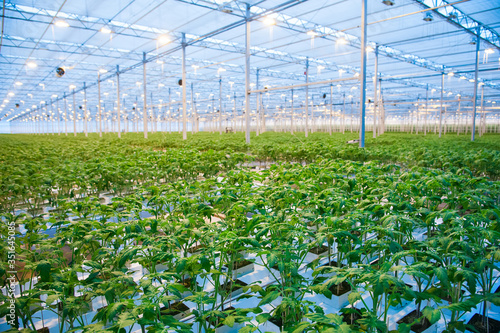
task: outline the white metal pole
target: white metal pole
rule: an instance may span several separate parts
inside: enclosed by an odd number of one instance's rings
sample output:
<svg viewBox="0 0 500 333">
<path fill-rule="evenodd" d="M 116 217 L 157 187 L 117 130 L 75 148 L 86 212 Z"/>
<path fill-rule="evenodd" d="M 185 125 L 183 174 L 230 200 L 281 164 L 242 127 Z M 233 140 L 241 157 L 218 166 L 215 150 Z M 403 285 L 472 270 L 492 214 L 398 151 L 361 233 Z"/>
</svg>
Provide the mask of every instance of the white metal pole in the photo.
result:
<svg viewBox="0 0 500 333">
<path fill-rule="evenodd" d="M 147 77 L 146 58 L 146 54 L 147 53 L 143 52 L 143 126 L 144 138 L 147 139 L 148 137 L 148 123 L 147 104 Z"/>
<path fill-rule="evenodd" d="M 97 84 L 98 88 L 98 108 L 99 126 L 99 136 L 102 137 L 102 118 L 101 97 L 100 78 L 100 72 L 98 72 L 98 80 Z"/>
<path fill-rule="evenodd" d="M 364 149 L 365 145 L 365 117 L 366 107 L 365 103 L 366 97 L 366 50 L 367 28 L 367 0 L 361 0 L 362 4 L 361 13 L 361 69 L 360 77 L 361 81 L 360 95 L 361 119 L 360 138 L 359 147 Z"/>
<path fill-rule="evenodd" d="M 306 85 L 305 92 L 305 136 L 307 139 L 308 135 L 308 126 L 309 128 L 308 119 L 309 97 L 308 95 L 309 91 L 309 85 Z M 309 82 L 309 75 L 308 77 L 309 69 L 309 61 L 307 57 L 306 59 L 306 63 L 305 74 L 306 84 L 310 83 Z"/>
<path fill-rule="evenodd" d="M 73 89 L 73 124 L 74 134 L 75 138 L 77 135 L 76 130 L 76 121 L 77 113 L 76 108 L 75 93 L 75 89 Z"/>
<path fill-rule="evenodd" d="M 191 134 L 194 134 L 192 133 L 197 132 L 196 127 L 197 120 L 195 119 L 197 118 L 195 106 L 194 97 L 193 87 L 193 83 L 191 83 L 191 107 L 192 119 L 191 130 Z"/>
<path fill-rule="evenodd" d="M 484 134 L 485 130 L 485 125 L 486 121 L 485 112 L 483 107 L 484 93 L 484 85 L 481 85 L 481 107 L 480 105 L 481 110 L 481 114 L 480 119 L 482 119 L 481 123 L 482 123 L 480 132 L 480 136 L 482 136 Z"/>
<path fill-rule="evenodd" d="M 333 84 L 331 84 L 330 87 L 330 109 L 329 126 L 329 135 L 332 135 L 332 130 L 333 106 Z"/>
<path fill-rule="evenodd" d="M 85 136 L 88 137 L 88 123 L 87 100 L 86 89 L 86 85 L 84 81 L 84 108 L 83 106 L 84 117 L 85 127 L 84 125 L 85 132 Z"/>
<path fill-rule="evenodd" d="M 445 74 L 443 73 L 442 72 L 441 81 L 441 89 L 440 102 L 439 127 L 439 138 L 441 138 L 442 132 L 442 123 L 443 107 L 443 103 L 444 85 L 444 78 Z"/>
<path fill-rule="evenodd" d="M 222 132 L 222 80 L 220 76 L 219 77 L 219 133 L 221 136 Z"/>
<path fill-rule="evenodd" d="M 478 77 L 479 56 L 480 46 L 480 26 L 478 26 L 477 29 L 476 47 L 475 72 L 474 84 L 473 103 L 472 123 L 471 134 L 471 141 L 475 141 L 475 134 L 476 112 L 477 99 Z"/>
<path fill-rule="evenodd" d="M 67 119 L 67 102 L 66 95 L 65 93 L 63 94 L 64 106 L 65 109 L 64 114 L 65 131 L 65 135 L 68 136 Z"/>
<path fill-rule="evenodd" d="M 246 7 L 246 20 L 245 41 L 246 45 L 245 54 L 245 109 L 246 131 L 245 137 L 246 139 L 246 143 L 249 144 L 250 142 L 250 93 L 249 95 L 250 87 L 250 32 L 251 34 L 250 25 L 250 6 L 247 2 Z"/>
<path fill-rule="evenodd" d="M 373 110 L 374 114 L 373 125 L 373 138 L 376 138 L 377 134 L 377 117 L 378 97 L 378 47 L 379 49 L 378 43 L 375 48 L 375 65 L 374 72 L 375 70 L 374 85 L 374 106 Z"/>
<path fill-rule="evenodd" d="M 186 81 L 186 42 L 185 33 L 182 33 L 182 106 L 183 112 L 182 110 L 183 120 L 183 140 L 187 140 L 187 115 L 186 90 L 186 86 L 187 88 Z"/>
<path fill-rule="evenodd" d="M 345 92 L 343 95 L 343 104 L 342 121 L 342 134 L 345 134 L 345 117 L 346 109 L 345 96 Z"/>
<path fill-rule="evenodd" d="M 117 65 L 116 80 L 117 80 L 116 84 L 117 88 L 117 127 L 118 137 L 121 138 L 121 115 L 120 106 L 121 108 L 120 99 L 120 94 L 119 75 L 119 65 Z"/>
<path fill-rule="evenodd" d="M 290 131 L 293 136 L 294 133 L 294 92 L 292 88 L 291 91 L 291 126 Z"/>
<path fill-rule="evenodd" d="M 59 99 L 57 99 L 56 102 L 56 111 L 58 127 L 58 135 L 60 135 L 61 134 L 60 121 Z"/>
<path fill-rule="evenodd" d="M 54 129 L 54 112 L 52 99 L 50 99 L 51 109 L 51 116 L 52 122 L 51 120 L 52 125 L 51 126 L 52 130 L 52 134 L 53 136 L 55 132 Z"/>
</svg>

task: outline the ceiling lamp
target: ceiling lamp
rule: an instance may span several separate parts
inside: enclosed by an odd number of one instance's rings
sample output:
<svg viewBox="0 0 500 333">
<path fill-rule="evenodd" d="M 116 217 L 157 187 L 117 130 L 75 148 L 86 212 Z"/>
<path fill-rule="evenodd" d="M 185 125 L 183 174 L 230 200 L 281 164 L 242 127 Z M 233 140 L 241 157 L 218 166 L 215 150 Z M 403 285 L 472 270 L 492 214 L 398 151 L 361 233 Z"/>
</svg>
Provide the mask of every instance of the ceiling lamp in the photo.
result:
<svg viewBox="0 0 500 333">
<path fill-rule="evenodd" d="M 37 64 L 34 62 L 32 61 L 27 63 L 27 67 L 31 68 L 33 69 L 37 67 Z"/>
<path fill-rule="evenodd" d="M 452 72 L 450 72 L 446 75 L 450 76 L 454 76 L 454 73 Z"/>
<path fill-rule="evenodd" d="M 59 20 L 54 23 L 57 27 L 65 28 L 70 26 L 66 21 L 62 20 Z"/>
<path fill-rule="evenodd" d="M 426 12 L 423 19 L 424 21 L 429 22 L 433 21 L 433 17 L 431 12 Z"/>
<path fill-rule="evenodd" d="M 340 38 L 336 40 L 336 43 L 339 44 L 344 45 L 348 43 L 346 39 L 344 38 Z"/>
<path fill-rule="evenodd" d="M 276 20 L 274 18 L 267 16 L 263 19 L 263 23 L 269 26 L 276 25 Z"/>
<path fill-rule="evenodd" d="M 110 34 L 112 33 L 112 30 L 106 27 L 102 27 L 100 30 L 101 33 Z"/>
<path fill-rule="evenodd" d="M 494 53 L 494 49 L 493 48 L 489 48 L 484 51 L 486 54 L 490 54 Z"/>
<path fill-rule="evenodd" d="M 170 38 L 169 37 L 165 35 L 162 35 L 158 37 L 158 42 L 162 45 L 166 44 L 170 42 Z"/>
<path fill-rule="evenodd" d="M 75 85 L 71 84 L 69 87 L 69 89 L 73 90 L 77 87 Z"/>
<path fill-rule="evenodd" d="M 396 3 L 394 1 L 390 0 L 383 0 L 382 3 L 388 6 L 392 6 Z"/>
<path fill-rule="evenodd" d="M 18 86 L 22 86 L 24 84 L 22 82 L 18 81 L 14 83 L 16 84 L 14 85 Z"/>
</svg>

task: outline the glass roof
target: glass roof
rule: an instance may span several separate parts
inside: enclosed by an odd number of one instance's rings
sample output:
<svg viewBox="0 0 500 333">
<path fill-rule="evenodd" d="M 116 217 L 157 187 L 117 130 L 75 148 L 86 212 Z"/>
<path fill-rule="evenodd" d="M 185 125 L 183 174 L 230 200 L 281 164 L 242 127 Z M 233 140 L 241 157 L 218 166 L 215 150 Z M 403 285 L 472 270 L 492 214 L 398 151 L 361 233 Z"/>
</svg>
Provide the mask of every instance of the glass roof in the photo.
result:
<svg viewBox="0 0 500 333">
<path fill-rule="evenodd" d="M 105 109 L 112 110 L 116 102 L 116 70 L 120 69 L 120 93 L 125 114 L 142 108 L 144 92 L 143 60 L 146 60 L 146 94 L 148 106 L 164 106 L 173 113 L 179 112 L 181 87 L 177 84 L 182 75 L 182 39 L 185 35 L 188 96 L 197 106 L 199 114 L 216 112 L 211 103 L 219 97 L 219 79 L 222 87 L 221 96 L 226 109 L 236 104 L 236 112 L 241 114 L 244 97 L 245 75 L 245 12 L 248 3 L 250 13 L 251 89 L 281 87 L 304 83 L 307 62 L 310 81 L 346 80 L 310 86 L 310 94 L 313 105 L 321 105 L 323 96 L 333 85 L 333 98 L 340 103 L 346 95 L 350 100 L 359 101 L 359 91 L 361 0 L 262 0 L 246 1 L 206 0 L 170 0 L 156 1 L 132 0 L 17 0 L 5 2 L 0 60 L 0 93 L 3 100 L 0 113 L 1 122 L 28 120 L 35 110 L 53 112 L 62 106 L 64 96 L 69 97 L 75 92 L 76 105 L 86 105 L 91 116 L 97 112 L 97 79 L 101 79 L 101 98 Z M 369 0 L 368 4 L 367 99 L 374 95 L 375 51 L 378 46 L 378 70 L 383 98 L 396 106 L 388 112 L 407 113 L 413 106 L 413 102 L 424 99 L 427 93 L 431 100 L 439 97 L 444 73 L 444 95 L 447 101 L 463 99 L 463 111 L 471 108 L 476 47 L 473 43 L 478 22 L 482 26 L 479 59 L 479 75 L 487 111 L 497 113 L 496 103 L 500 101 L 500 56 L 499 52 L 500 14 L 500 0 L 451 1 L 427 0 L 394 0 L 392 7 L 377 0 Z M 272 114 L 291 98 L 291 90 L 271 90 L 264 100 L 267 112 Z M 304 102 L 304 88 L 296 88 L 294 92 L 298 104 Z M 64 69 L 64 75 L 57 77 L 57 68 Z M 256 108 L 256 100 L 252 98 L 252 109 Z M 432 19 L 424 20 L 425 15 L 431 15 Z"/>
</svg>

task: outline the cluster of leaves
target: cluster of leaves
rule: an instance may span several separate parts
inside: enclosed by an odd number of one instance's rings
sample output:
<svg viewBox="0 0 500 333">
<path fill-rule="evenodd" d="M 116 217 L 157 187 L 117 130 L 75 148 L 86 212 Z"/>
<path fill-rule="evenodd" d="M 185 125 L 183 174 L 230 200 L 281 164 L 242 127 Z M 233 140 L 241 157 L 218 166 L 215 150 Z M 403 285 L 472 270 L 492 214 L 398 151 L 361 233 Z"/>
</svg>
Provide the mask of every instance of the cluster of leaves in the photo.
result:
<svg viewBox="0 0 500 333">
<path fill-rule="evenodd" d="M 405 299 L 414 300 L 423 316 L 434 322 L 440 318 L 440 311 L 447 309 L 453 312 L 447 324 L 449 332 L 464 329 L 463 315 L 481 302 L 499 302 L 500 297 L 491 290 L 498 272 L 500 219 L 500 184 L 485 177 L 473 177 L 466 168 L 444 171 L 416 166 L 406 169 L 394 164 L 381 165 L 374 161 L 366 163 L 324 158 L 304 166 L 298 163 L 279 163 L 259 172 L 233 168 L 245 158 L 221 155 L 222 150 L 210 150 L 202 154 L 184 147 L 161 152 L 118 143 L 105 148 L 107 140 L 80 149 L 81 153 L 59 151 L 67 162 L 86 166 L 79 170 L 86 173 L 95 160 L 111 159 L 110 168 L 121 160 L 134 165 L 118 176 L 124 184 L 131 181 L 133 193 L 115 197 L 111 204 L 103 204 L 93 195 L 76 201 L 69 195 L 58 199 L 57 209 L 43 215 L 16 215 L 2 211 L 2 235 L 8 235 L 7 227 L 12 220 L 27 230 L 22 236 L 16 237 L 17 279 L 25 288 L 17 299 L 16 314 L 24 328 L 31 328 L 43 302 L 59 315 L 62 330 L 82 329 L 87 332 L 121 332 L 136 325 L 149 332 L 209 330 L 208 322 L 245 325 L 240 332 L 259 331 L 253 317 L 260 324 L 277 317 L 287 332 L 387 332 L 387 309 Z M 241 298 L 258 298 L 259 305 L 251 308 L 226 309 L 225 302 L 232 299 L 231 292 L 239 283 L 232 271 L 234 263 L 240 259 L 244 251 L 268 270 L 274 282 L 266 285 L 257 281 L 243 288 L 246 293 Z M 365 303 L 360 320 L 349 325 L 339 315 L 325 313 L 323 309 L 303 298 L 314 292 L 329 297 L 344 281 L 353 289 L 348 301 Z M 179 300 L 194 302 L 193 322 L 181 322 L 161 311 Z M 307 263 L 306 257 L 311 249 L 327 245 L 329 262 L 336 261 L 337 265 L 323 266 L 319 259 Z M 97 299 L 104 299 L 106 306 L 98 310 L 91 323 L 84 322 L 84 305 Z M 63 169 L 44 159 L 48 155 L 55 158 L 49 149 L 33 143 L 32 147 L 41 160 L 40 165 L 55 166 L 54 177 Z M 91 182 L 102 172 L 97 166 L 93 177 L 83 177 L 78 186 L 94 194 L 104 189 Z M 8 247 L 3 243 L 0 249 L 2 286 L 6 286 Z M 405 275 L 413 276 L 417 288 L 410 289 L 402 282 Z M 169 156 L 176 155 L 179 161 L 158 165 Z M 31 201 L 39 189 L 35 186 L 24 201 Z M 145 275 L 140 279 L 133 279 L 138 266 Z M 198 167 L 205 171 L 206 179 L 197 179 Z M 444 293 L 451 296 L 449 304 L 440 303 Z M 423 301 L 430 301 L 435 306 L 419 308 Z M 17 177 L 24 183 L 30 182 L 30 175 Z M 408 332 L 410 324 L 402 324 L 398 330 Z M 314 271 L 313 278 L 304 278 L 307 270 Z M 366 295 L 371 298 L 373 306 L 365 305 Z M 157 180 L 165 177 L 171 181 L 160 184 Z M 213 157 L 202 165 L 206 153 Z M 6 314 L 8 302 L 3 304 L 2 315 Z M 67 146 L 78 149 L 76 140 Z M 2 192 L 3 199 L 13 195 Z M 211 177 L 223 170 L 221 177 Z M 376 258 L 377 266 L 369 263 Z"/>
</svg>

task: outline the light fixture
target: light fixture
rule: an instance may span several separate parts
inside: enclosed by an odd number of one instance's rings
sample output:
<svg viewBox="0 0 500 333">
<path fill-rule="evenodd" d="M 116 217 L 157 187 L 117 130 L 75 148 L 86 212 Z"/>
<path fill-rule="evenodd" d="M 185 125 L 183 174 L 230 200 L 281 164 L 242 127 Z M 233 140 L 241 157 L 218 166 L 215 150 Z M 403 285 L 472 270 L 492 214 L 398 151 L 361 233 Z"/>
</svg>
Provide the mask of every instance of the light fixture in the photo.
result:
<svg viewBox="0 0 500 333">
<path fill-rule="evenodd" d="M 276 20 L 274 18 L 267 16 L 263 19 L 263 23 L 269 26 L 276 25 Z"/>
<path fill-rule="evenodd" d="M 4 99 L 3 103 L 4 102 L 5 103 L 9 103 L 9 100 L 8 99 Z"/>
<path fill-rule="evenodd" d="M 16 95 L 12 92 L 9 92 L 8 95 L 10 97 L 12 97 Z"/>
<path fill-rule="evenodd" d="M 54 23 L 57 27 L 65 28 L 70 26 L 66 21 L 62 20 L 59 20 Z"/>
<path fill-rule="evenodd" d="M 77 87 L 75 85 L 71 84 L 70 86 L 69 84 L 69 89 L 73 90 Z"/>
<path fill-rule="evenodd" d="M 170 42 L 170 38 L 166 35 L 162 35 L 158 37 L 158 42 L 162 45 L 166 44 Z"/>
<path fill-rule="evenodd" d="M 156 60 L 156 63 L 159 64 L 164 64 L 164 61 L 160 60 Z"/>
<path fill-rule="evenodd" d="M 346 39 L 342 37 L 342 38 L 337 39 L 336 42 L 338 44 L 344 45 L 348 43 Z"/>
<path fill-rule="evenodd" d="M 106 69 L 102 68 L 98 70 L 99 73 L 104 74 L 108 72 Z"/>
<path fill-rule="evenodd" d="M 32 68 L 32 69 L 37 67 L 38 65 L 34 62 L 32 61 L 27 63 L 27 67 Z"/>
<path fill-rule="evenodd" d="M 317 35 L 319 34 L 313 30 L 308 30 L 306 34 L 312 37 L 316 36 Z"/>
<path fill-rule="evenodd" d="M 433 21 L 433 17 L 431 12 L 426 12 L 423 19 L 424 21 L 429 22 Z"/>
<path fill-rule="evenodd" d="M 394 1 L 390 0 L 383 0 L 382 3 L 388 6 L 392 6 L 396 3 Z"/>
<path fill-rule="evenodd" d="M 452 72 L 450 72 L 446 75 L 450 76 L 454 76 L 454 73 Z"/>
<path fill-rule="evenodd" d="M 472 83 L 476 81 L 474 79 L 470 79 L 470 80 L 468 81 Z"/>
<path fill-rule="evenodd" d="M 338 84 L 337 87 L 340 88 L 343 86 L 340 84 Z"/>
<path fill-rule="evenodd" d="M 461 81 L 462 80 L 465 80 L 466 78 L 466 77 L 462 75 L 463 76 L 460 76 Z"/>
<path fill-rule="evenodd" d="M 54 98 L 57 98 L 59 96 L 55 94 L 50 97 Z"/>
<path fill-rule="evenodd" d="M 16 84 L 14 85 L 18 86 L 22 86 L 24 84 L 22 82 L 18 81 L 14 83 Z"/>
<path fill-rule="evenodd" d="M 488 48 L 487 50 L 486 48 L 484 52 L 487 54 L 491 54 L 494 53 L 494 49 L 492 48 Z"/>
<path fill-rule="evenodd" d="M 112 29 L 111 31 L 110 29 L 106 27 L 102 27 L 100 30 L 101 33 L 110 34 L 112 33 Z"/>
</svg>

